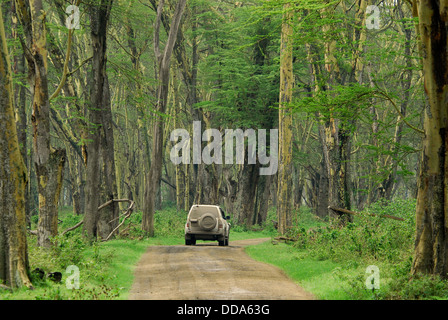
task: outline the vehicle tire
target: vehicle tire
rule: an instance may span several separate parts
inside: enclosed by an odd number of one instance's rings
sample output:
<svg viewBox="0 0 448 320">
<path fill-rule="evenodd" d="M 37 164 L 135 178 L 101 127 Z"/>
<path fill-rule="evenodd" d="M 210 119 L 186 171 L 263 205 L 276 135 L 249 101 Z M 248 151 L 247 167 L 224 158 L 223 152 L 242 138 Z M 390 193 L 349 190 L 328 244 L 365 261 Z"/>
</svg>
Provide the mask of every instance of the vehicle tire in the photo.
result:
<svg viewBox="0 0 448 320">
<path fill-rule="evenodd" d="M 227 238 L 229 237 L 225 238 L 224 242 L 224 246 L 228 246 L 229 244 L 229 238 Z"/>
<path fill-rule="evenodd" d="M 194 238 L 193 237 L 190 241 L 191 245 L 196 245 L 196 239 Z"/>
<path fill-rule="evenodd" d="M 191 245 L 191 240 L 189 239 L 185 239 L 185 245 Z"/>
<path fill-rule="evenodd" d="M 219 247 L 220 246 L 224 246 L 225 244 L 225 240 L 220 241 L 222 240 L 218 240 Z"/>
<path fill-rule="evenodd" d="M 207 231 L 211 230 L 215 228 L 217 223 L 216 219 L 212 214 L 206 213 L 199 218 L 199 225 L 203 230 Z"/>
</svg>

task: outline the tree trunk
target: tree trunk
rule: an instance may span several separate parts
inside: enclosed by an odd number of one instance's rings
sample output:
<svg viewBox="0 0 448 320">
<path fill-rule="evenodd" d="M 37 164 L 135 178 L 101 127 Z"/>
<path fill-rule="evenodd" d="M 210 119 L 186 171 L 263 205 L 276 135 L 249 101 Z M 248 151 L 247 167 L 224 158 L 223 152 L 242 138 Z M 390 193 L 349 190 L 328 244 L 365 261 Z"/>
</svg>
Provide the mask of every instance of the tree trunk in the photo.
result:
<svg viewBox="0 0 448 320">
<path fill-rule="evenodd" d="M 104 188 L 111 193 L 107 195 L 107 200 L 116 195 L 116 182 L 111 181 L 115 176 L 115 168 L 110 164 L 111 158 L 113 159 L 113 135 L 111 121 L 109 94 L 109 90 L 106 71 L 107 29 L 112 4 L 112 0 L 103 0 L 98 4 L 92 5 L 90 10 L 91 30 L 91 39 L 93 52 L 90 99 L 89 114 L 89 121 L 92 126 L 89 130 L 88 136 L 89 142 L 86 148 L 87 159 L 86 170 L 86 203 L 85 207 L 86 211 L 83 227 L 87 237 L 94 240 L 98 236 L 103 237 L 107 237 L 109 228 L 105 225 L 110 221 L 113 214 L 107 214 L 108 210 L 116 211 L 116 205 L 111 206 L 112 209 L 105 208 L 101 215 L 98 210 L 100 204 L 101 194 L 101 172 L 103 172 L 104 184 L 110 184 Z M 103 156 L 104 169 L 101 171 L 101 159 Z M 104 175 L 108 175 L 107 180 Z M 114 188 L 115 191 L 109 191 Z M 108 155 L 112 152 L 112 156 Z"/>
<path fill-rule="evenodd" d="M 51 245 L 51 237 L 57 236 L 57 221 L 59 197 L 62 186 L 63 170 L 65 159 L 65 150 L 55 150 L 50 147 L 50 109 L 47 76 L 47 58 L 45 18 L 45 14 L 41 0 L 30 0 L 28 4 L 22 0 L 16 0 L 17 15 L 22 24 L 27 41 L 24 50 L 28 64 L 28 73 L 30 88 L 33 98 L 33 111 L 31 119 L 33 130 L 33 152 L 39 196 L 38 246 L 47 247 Z"/>
<path fill-rule="evenodd" d="M 328 192 L 328 201 L 329 205 L 350 210 L 349 176 L 350 143 L 350 134 L 345 128 L 345 124 L 340 124 L 337 119 L 331 118 L 329 122 L 326 123 L 324 130 L 324 157 L 326 165 L 329 185 Z M 352 217 L 348 215 L 341 215 L 341 219 L 351 221 Z"/>
<path fill-rule="evenodd" d="M 446 278 L 448 271 L 447 256 L 448 242 L 448 159 L 446 154 L 448 110 L 447 106 L 448 90 L 448 40 L 447 36 L 448 24 L 448 1 L 423 0 L 417 2 L 418 7 L 419 29 L 421 39 L 425 90 L 430 105 L 425 110 L 424 128 L 425 132 L 423 144 L 418 190 L 416 216 L 416 238 L 412 274 L 425 273 L 439 275 Z"/>
<path fill-rule="evenodd" d="M 17 84 L 15 88 L 15 94 L 16 122 L 19 144 L 22 157 L 26 166 L 28 166 L 27 140 L 27 130 L 26 97 L 26 89 L 25 84 Z M 19 51 L 18 44 L 12 49 L 18 51 L 13 57 L 14 64 L 13 65 L 12 70 L 16 76 L 20 75 L 21 81 L 22 83 L 26 83 L 25 72 L 25 56 Z M 12 32 L 12 37 L 16 42 L 19 38 L 19 25 L 14 0 L 11 3 L 11 14 L 12 24 L 11 28 Z M 31 222 L 30 211 L 29 190 L 28 185 L 25 191 L 25 207 L 27 226 L 30 226 Z"/>
<path fill-rule="evenodd" d="M 118 198 L 118 197 L 115 162 L 115 155 L 114 136 L 112 118 L 112 114 L 110 98 L 110 92 L 107 73 L 105 71 L 103 94 L 103 107 L 101 121 L 101 146 L 100 148 L 103 167 L 102 168 L 102 178 L 101 180 L 103 184 L 101 195 L 102 195 L 102 202 L 106 202 Z M 118 218 L 119 214 L 119 205 L 116 201 L 111 204 L 100 211 L 98 222 L 98 234 L 101 239 L 107 238 L 111 232 L 115 229 L 119 222 Z M 115 221 L 111 223 L 110 221 Z"/>
<path fill-rule="evenodd" d="M 260 163 L 258 162 L 255 164 L 249 164 L 245 163 L 242 171 L 240 187 L 241 205 L 241 210 L 239 219 L 238 224 L 244 224 L 247 226 L 251 226 L 254 224 L 256 216 L 255 214 L 257 194 L 256 194 L 259 177 Z"/>
<path fill-rule="evenodd" d="M 144 207 L 142 219 L 142 229 L 150 236 L 154 236 L 154 218 L 156 202 L 156 198 L 159 192 L 162 172 L 163 158 L 163 135 L 164 129 L 163 120 L 160 114 L 165 113 L 167 103 L 169 79 L 170 63 L 171 57 L 176 39 L 181 20 L 186 4 L 186 0 L 179 0 L 174 13 L 166 45 L 163 54 L 160 53 L 159 40 L 159 36 L 162 13 L 164 4 L 164 0 L 160 0 L 157 12 L 157 16 L 155 24 L 154 45 L 154 49 L 158 67 L 158 79 L 159 83 L 157 93 L 157 102 L 155 108 L 157 112 L 153 126 L 153 139 L 150 171 L 146 182 Z"/>
<path fill-rule="evenodd" d="M 294 83 L 293 70 L 293 12 L 290 4 L 285 4 L 284 8 L 281 37 L 280 64 L 280 86 L 279 109 L 279 150 L 278 155 L 279 157 L 278 170 L 277 203 L 278 229 L 281 234 L 285 234 L 288 228 L 291 224 L 292 194 L 291 185 L 292 187 L 292 115 L 289 104 L 292 98 L 292 91 Z"/>
<path fill-rule="evenodd" d="M 270 189 L 271 183 L 274 177 L 273 175 L 268 175 L 264 176 L 260 176 L 259 181 L 257 188 L 256 206 L 257 220 L 256 219 L 257 224 L 262 225 L 267 219 L 267 215 L 269 207 Z"/>
<path fill-rule="evenodd" d="M 11 69 L 3 21 L 3 14 L 0 5 L 0 200 L 0 283 L 3 282 L 8 286 L 15 288 L 24 285 L 28 287 L 32 287 L 28 274 L 29 270 L 26 233 L 25 200 L 27 177 L 26 168 L 21 155 L 14 115 L 12 77 Z"/>
</svg>

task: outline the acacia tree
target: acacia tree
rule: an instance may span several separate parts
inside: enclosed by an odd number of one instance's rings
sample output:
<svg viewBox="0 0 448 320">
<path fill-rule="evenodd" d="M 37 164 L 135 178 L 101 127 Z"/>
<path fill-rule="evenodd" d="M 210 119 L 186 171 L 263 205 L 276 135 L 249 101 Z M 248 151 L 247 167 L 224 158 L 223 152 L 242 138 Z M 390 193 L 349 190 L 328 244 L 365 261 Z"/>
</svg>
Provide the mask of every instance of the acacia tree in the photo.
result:
<svg viewBox="0 0 448 320">
<path fill-rule="evenodd" d="M 28 77 L 32 99 L 32 105 L 33 111 L 31 119 L 33 130 L 33 153 L 39 196 L 38 246 L 47 247 L 51 245 L 51 237 L 57 236 L 57 222 L 59 198 L 62 186 L 64 165 L 66 155 L 65 150 L 52 148 L 50 144 L 50 107 L 48 87 L 47 52 L 47 36 L 45 24 L 46 16 L 41 0 L 16 0 L 16 6 L 17 14 L 22 25 L 27 42 L 21 41 L 28 66 Z"/>
<path fill-rule="evenodd" d="M 419 31 L 421 39 L 421 55 L 423 59 L 424 87 L 429 102 L 425 109 L 424 128 L 425 133 L 423 143 L 418 189 L 416 215 L 416 236 L 414 258 L 412 269 L 412 273 L 428 273 L 447 277 L 448 269 L 447 255 L 448 251 L 448 231 L 447 227 L 448 219 L 448 182 L 447 178 L 448 162 L 447 154 L 448 128 L 448 110 L 447 106 L 448 92 L 448 1 L 422 0 L 413 2 L 414 12 L 419 17 Z"/>
<path fill-rule="evenodd" d="M 281 36 L 280 65 L 280 85 L 279 108 L 279 152 L 277 200 L 278 231 L 284 235 L 291 223 L 291 214 L 292 204 L 290 187 L 292 183 L 292 113 L 289 105 L 292 99 L 292 92 L 294 84 L 293 69 L 293 12 L 290 4 L 285 4 L 284 9 Z"/>
<path fill-rule="evenodd" d="M 92 74 L 90 90 L 90 97 L 89 120 L 93 127 L 89 129 L 88 137 L 90 141 L 87 146 L 86 169 L 87 178 L 86 185 L 86 213 L 84 223 L 84 230 L 91 239 L 98 236 L 105 239 L 115 227 L 109 222 L 118 216 L 118 206 L 115 202 L 99 211 L 101 195 L 105 193 L 106 201 L 113 200 L 117 195 L 117 190 L 115 174 L 114 151 L 114 145 L 109 85 L 106 70 L 107 31 L 112 4 L 112 0 L 102 0 L 90 7 L 91 37 L 93 53 L 92 62 Z M 104 192 L 97 192 L 103 188 Z M 101 168 L 101 159 L 103 164 Z"/>
<path fill-rule="evenodd" d="M 181 20 L 186 4 L 186 0 L 179 0 L 176 7 L 172 20 L 168 37 L 165 47 L 162 54 L 160 47 L 160 29 L 164 4 L 164 0 L 161 0 L 158 5 L 155 25 L 154 38 L 154 49 L 157 65 L 157 79 L 158 83 L 157 92 L 157 99 L 155 109 L 157 113 L 153 123 L 153 139 L 150 170 L 145 187 L 145 202 L 142 220 L 142 229 L 151 236 L 154 234 L 154 223 L 155 203 L 156 197 L 160 189 L 160 184 L 162 172 L 163 150 L 163 139 L 164 125 L 162 115 L 166 111 L 170 74 L 170 65 L 171 57 L 176 40 Z"/>
<path fill-rule="evenodd" d="M 28 275 L 28 261 L 25 213 L 25 194 L 27 179 L 26 168 L 20 150 L 14 112 L 12 78 L 1 7 L 0 8 L 0 200 L 0 281 L 13 288 L 23 286 L 32 287 Z"/>
</svg>

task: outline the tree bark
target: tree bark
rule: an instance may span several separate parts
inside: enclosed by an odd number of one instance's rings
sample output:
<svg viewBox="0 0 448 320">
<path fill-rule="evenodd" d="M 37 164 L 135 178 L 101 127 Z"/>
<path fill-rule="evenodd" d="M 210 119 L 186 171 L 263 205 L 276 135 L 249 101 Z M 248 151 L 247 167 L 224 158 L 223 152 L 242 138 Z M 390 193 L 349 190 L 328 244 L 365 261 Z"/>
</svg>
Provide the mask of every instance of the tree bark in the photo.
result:
<svg viewBox="0 0 448 320">
<path fill-rule="evenodd" d="M 179 27 L 186 3 L 186 0 L 179 0 L 174 13 L 167 41 L 163 54 L 160 51 L 159 34 L 164 0 L 160 0 L 157 12 L 157 16 L 155 24 L 154 43 L 154 49 L 158 67 L 158 79 L 159 83 L 157 91 L 156 115 L 153 125 L 153 138 L 150 171 L 146 182 L 144 207 L 142 219 L 142 229 L 150 236 L 154 236 L 154 218 L 156 198 L 160 189 L 160 184 L 162 172 L 163 156 L 163 138 L 164 126 L 161 114 L 165 113 L 166 109 L 168 93 L 170 62 Z"/>
<path fill-rule="evenodd" d="M 18 17 L 22 24 L 27 41 L 26 45 L 22 43 L 28 64 L 28 79 L 33 99 L 33 111 L 31 119 L 33 130 L 33 153 L 39 196 L 38 246 L 49 247 L 51 244 L 51 237 L 57 236 L 57 221 L 59 198 L 62 186 L 63 170 L 66 155 L 65 150 L 53 149 L 50 145 L 50 110 L 47 75 L 47 47 L 45 21 L 45 14 L 41 0 L 30 0 L 26 2 L 22 0 L 16 0 L 16 6 Z"/>
<path fill-rule="evenodd" d="M 419 31 L 421 39 L 421 52 L 423 60 L 424 85 L 429 104 L 425 111 L 424 128 L 425 134 L 423 142 L 420 173 L 419 177 L 416 214 L 416 237 L 413 266 L 411 271 L 413 274 L 420 273 L 434 274 L 446 278 L 448 271 L 447 255 L 448 243 L 448 182 L 447 133 L 447 126 L 448 116 L 447 112 L 448 86 L 448 1 L 422 0 L 416 2 L 418 10 L 419 26 Z"/>
<path fill-rule="evenodd" d="M 100 214 L 98 210 L 102 195 L 101 180 L 102 177 L 106 194 L 106 201 L 116 197 L 116 191 L 115 170 L 113 162 L 113 153 L 114 147 L 113 143 L 112 120 L 110 105 L 109 92 L 106 69 L 107 31 L 110 13 L 113 0 L 101 0 L 99 4 L 92 5 L 90 9 L 91 31 L 91 38 L 93 54 L 90 93 L 89 121 L 92 126 L 88 134 L 89 143 L 86 147 L 87 160 L 86 167 L 86 199 L 84 225 L 84 231 L 87 237 L 94 240 L 98 237 L 107 237 L 113 227 L 107 223 L 119 214 L 115 204 Z M 100 164 L 103 159 L 103 170 Z"/>
<path fill-rule="evenodd" d="M 29 270 L 26 233 L 25 196 L 27 177 L 27 171 L 21 154 L 15 121 L 13 100 L 14 96 L 12 84 L 12 74 L 3 21 L 3 14 L 0 5 L 0 200 L 0 282 L 4 282 L 7 286 L 15 288 L 24 285 L 30 288 L 32 287 L 28 274 Z"/>
<path fill-rule="evenodd" d="M 291 224 L 292 194 L 291 185 L 292 187 L 292 115 L 289 104 L 292 98 L 292 91 L 294 83 L 293 70 L 293 12 L 290 4 L 285 4 L 284 8 L 281 37 L 280 64 L 280 86 L 279 109 L 279 151 L 277 199 L 278 231 L 284 235 Z"/>
<path fill-rule="evenodd" d="M 115 153 L 114 136 L 112 118 L 112 112 L 110 98 L 110 90 L 107 73 L 105 73 L 103 93 L 103 104 L 101 129 L 101 146 L 100 148 L 103 167 L 102 168 L 102 178 L 101 180 L 103 184 L 101 193 L 102 201 L 107 201 L 118 198 L 118 197 L 115 162 Z M 117 218 L 119 215 L 119 207 L 118 203 L 114 202 L 111 205 L 100 211 L 98 223 L 98 233 L 100 238 L 104 239 L 109 236 L 111 232 L 115 229 L 119 222 Z M 115 221 L 111 223 L 110 221 Z"/>
<path fill-rule="evenodd" d="M 17 84 L 15 87 L 15 97 L 16 122 L 19 144 L 22 157 L 26 166 L 28 166 L 27 140 L 27 125 L 26 102 L 26 88 L 24 84 Z M 12 71 L 16 77 L 20 77 L 22 83 L 26 83 L 25 72 L 25 59 L 24 54 L 19 51 L 18 44 L 12 48 L 18 52 L 12 56 L 13 62 Z M 12 19 L 11 29 L 12 37 L 15 41 L 19 41 L 19 25 L 14 0 L 11 3 L 11 21 Z M 30 216 L 30 211 L 29 190 L 27 185 L 25 192 L 25 207 L 27 226 L 31 225 Z"/>
</svg>

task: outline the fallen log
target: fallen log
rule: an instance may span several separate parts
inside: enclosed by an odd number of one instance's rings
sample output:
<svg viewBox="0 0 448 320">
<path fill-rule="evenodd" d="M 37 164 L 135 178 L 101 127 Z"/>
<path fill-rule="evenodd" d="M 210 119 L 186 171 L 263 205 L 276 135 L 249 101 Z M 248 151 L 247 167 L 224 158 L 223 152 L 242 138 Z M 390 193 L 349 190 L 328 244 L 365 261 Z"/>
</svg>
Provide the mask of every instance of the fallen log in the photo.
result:
<svg viewBox="0 0 448 320">
<path fill-rule="evenodd" d="M 110 200 L 98 207 L 98 211 L 102 209 L 115 202 L 128 202 L 132 205 L 129 206 L 133 209 L 134 205 L 134 201 L 127 199 L 113 199 L 111 200 Z M 64 235 L 68 232 L 74 230 L 82 225 L 84 221 L 83 220 L 71 227 L 62 232 L 61 234 Z M 122 214 L 125 215 L 128 213 L 129 209 L 130 208 L 128 208 L 125 213 L 126 214 Z M 121 216 L 109 222 L 110 223 L 117 219 L 119 219 Z M 111 234 L 107 237 L 108 240 L 111 235 Z M 111 233 L 115 232 L 117 228 L 116 229 Z"/>
<path fill-rule="evenodd" d="M 9 287 L 5 285 L 1 284 L 0 285 L 0 289 L 3 290 L 7 290 L 11 292 L 12 292 L 12 288 Z"/>
<path fill-rule="evenodd" d="M 283 236 L 277 236 L 279 237 L 275 237 L 274 240 L 280 241 L 284 241 L 287 242 L 289 241 L 294 242 L 298 240 L 291 238 L 290 238 Z"/>
<path fill-rule="evenodd" d="M 334 207 L 332 206 L 328 206 L 328 209 L 330 209 L 336 212 L 343 213 L 345 213 L 355 215 L 360 215 L 361 213 L 345 209 L 341 208 Z M 400 221 L 404 221 L 404 219 L 400 217 L 397 217 L 389 215 L 381 215 L 381 217 L 383 217 L 391 219 Z M 377 216 L 379 215 L 368 213 L 367 214 L 368 215 L 373 216 Z"/>
</svg>

